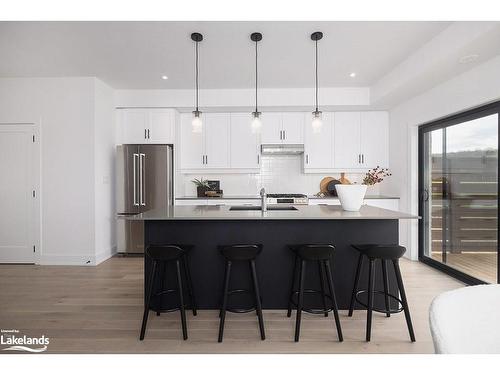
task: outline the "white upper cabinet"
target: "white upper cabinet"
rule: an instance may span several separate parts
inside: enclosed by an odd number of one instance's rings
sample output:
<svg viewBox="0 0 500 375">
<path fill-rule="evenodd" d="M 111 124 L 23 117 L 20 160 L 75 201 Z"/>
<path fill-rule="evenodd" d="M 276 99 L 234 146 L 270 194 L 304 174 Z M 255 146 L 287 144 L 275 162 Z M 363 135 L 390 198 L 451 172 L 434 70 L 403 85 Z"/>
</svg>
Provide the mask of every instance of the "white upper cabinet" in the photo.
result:
<svg viewBox="0 0 500 375">
<path fill-rule="evenodd" d="M 289 144 L 304 144 L 304 125 L 305 117 L 304 113 L 300 112 L 289 112 L 287 113 L 282 113 L 282 120 L 283 138 L 282 143 Z"/>
<path fill-rule="evenodd" d="M 202 169 L 204 166 L 204 133 L 192 133 L 192 113 L 183 113 L 180 117 L 180 165 L 181 169 Z"/>
<path fill-rule="evenodd" d="M 334 167 L 336 168 L 351 169 L 362 168 L 361 162 L 360 141 L 360 112 L 336 112 L 335 115 L 334 131 L 335 135 L 334 146 Z"/>
<path fill-rule="evenodd" d="M 203 131 L 205 142 L 205 166 L 208 168 L 228 168 L 230 165 L 230 113 L 208 113 L 204 115 Z"/>
<path fill-rule="evenodd" d="M 323 124 L 320 132 L 314 133 L 312 129 L 311 123 L 306 121 L 312 117 L 305 114 L 304 139 L 304 168 L 307 172 L 309 170 L 312 172 L 318 169 L 332 169 L 334 165 L 333 153 L 334 147 L 334 113 L 323 112 Z"/>
<path fill-rule="evenodd" d="M 233 168 L 240 169 L 259 168 L 260 164 L 260 157 L 258 139 L 257 134 L 252 134 L 251 125 L 252 118 L 250 113 L 232 113 L 231 116 L 230 143 L 230 167 Z"/>
<path fill-rule="evenodd" d="M 203 124 L 201 133 L 193 133 L 191 124 L 192 118 L 192 113 L 186 113 L 181 115 L 181 148 L 180 152 L 181 158 L 181 169 L 185 170 L 208 169 L 220 169 L 229 168 L 230 164 L 230 113 L 210 113 L 202 114 L 202 118 Z"/>
<path fill-rule="evenodd" d="M 360 146 L 363 167 L 372 168 L 378 166 L 382 168 L 388 167 L 388 113 L 380 111 L 378 112 L 361 112 L 361 141 Z"/>
<path fill-rule="evenodd" d="M 159 144 L 175 144 L 175 127 L 176 111 L 172 109 L 161 109 L 125 108 L 123 109 L 118 109 L 118 143 L 125 144 L 144 144 L 148 143 Z"/>
<path fill-rule="evenodd" d="M 160 144 L 174 144 L 175 134 L 175 123 L 176 115 L 175 111 L 167 109 L 152 109 L 149 113 L 150 117 L 149 122 L 149 143 Z"/>
<path fill-rule="evenodd" d="M 282 143 L 283 139 L 282 118 L 281 113 L 273 112 L 266 113 L 262 113 L 261 116 L 262 125 L 261 132 L 261 138 L 260 140 L 262 144 L 275 144 Z"/>
<path fill-rule="evenodd" d="M 298 112 L 276 113 L 269 112 L 267 113 L 262 113 L 261 117 L 262 121 L 261 142 L 263 144 L 302 144 L 304 141 L 304 113 Z"/>
</svg>

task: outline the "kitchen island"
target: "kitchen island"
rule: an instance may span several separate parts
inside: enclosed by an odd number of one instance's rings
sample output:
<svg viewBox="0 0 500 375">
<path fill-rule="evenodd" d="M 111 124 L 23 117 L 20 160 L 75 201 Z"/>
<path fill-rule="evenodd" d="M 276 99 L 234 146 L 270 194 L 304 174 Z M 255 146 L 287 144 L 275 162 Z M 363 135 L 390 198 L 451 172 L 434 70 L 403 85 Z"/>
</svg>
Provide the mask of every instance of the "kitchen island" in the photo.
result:
<svg viewBox="0 0 500 375">
<path fill-rule="evenodd" d="M 292 210 L 271 210 L 263 212 L 253 207 L 232 209 L 228 206 L 171 206 L 163 209 L 153 210 L 127 218 L 127 220 L 144 220 L 145 246 L 156 244 L 190 244 L 195 246 L 189 258 L 198 307 L 202 309 L 219 309 L 224 273 L 224 261 L 217 249 L 218 244 L 261 243 L 264 247 L 256 262 L 262 298 L 262 304 L 264 309 L 285 309 L 287 305 L 293 267 L 293 253 L 287 248 L 288 244 L 330 243 L 335 245 L 336 251 L 333 261 L 333 276 L 339 309 L 347 309 L 352 289 L 358 254 L 350 245 L 366 243 L 398 244 L 398 220 L 418 219 L 417 216 L 364 205 L 359 212 L 345 212 L 338 206 L 297 206 Z M 250 280 L 247 265 L 235 265 L 231 283 L 232 287 L 247 288 Z M 319 279 L 311 269 L 306 279 L 306 288 L 319 289 Z M 397 295 L 396 279 L 393 270 L 389 266 L 390 293 Z M 151 267 L 151 261 L 145 255 L 145 289 Z M 375 278 L 376 289 L 382 290 L 381 271 Z M 362 272 L 361 286 L 366 285 L 366 272 Z M 319 303 L 312 294 L 307 303 Z M 159 301 L 152 301 L 154 306 Z"/>
</svg>

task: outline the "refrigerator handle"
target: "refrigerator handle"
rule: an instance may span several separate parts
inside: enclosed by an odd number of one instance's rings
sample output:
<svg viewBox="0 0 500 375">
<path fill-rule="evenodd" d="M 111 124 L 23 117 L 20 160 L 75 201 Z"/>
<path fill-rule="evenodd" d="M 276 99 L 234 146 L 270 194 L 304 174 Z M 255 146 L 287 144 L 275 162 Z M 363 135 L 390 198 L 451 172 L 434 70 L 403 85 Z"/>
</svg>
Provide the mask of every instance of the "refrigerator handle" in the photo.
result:
<svg viewBox="0 0 500 375">
<path fill-rule="evenodd" d="M 140 204 L 141 206 L 145 206 L 146 205 L 144 197 L 145 185 L 144 171 L 145 159 L 145 154 L 140 152 L 139 157 L 139 178 L 140 182 L 139 189 Z"/>
<path fill-rule="evenodd" d="M 139 206 L 139 204 L 137 198 L 137 159 L 139 158 L 139 154 L 135 153 L 133 155 L 133 202 L 134 207 L 135 206 Z"/>
</svg>

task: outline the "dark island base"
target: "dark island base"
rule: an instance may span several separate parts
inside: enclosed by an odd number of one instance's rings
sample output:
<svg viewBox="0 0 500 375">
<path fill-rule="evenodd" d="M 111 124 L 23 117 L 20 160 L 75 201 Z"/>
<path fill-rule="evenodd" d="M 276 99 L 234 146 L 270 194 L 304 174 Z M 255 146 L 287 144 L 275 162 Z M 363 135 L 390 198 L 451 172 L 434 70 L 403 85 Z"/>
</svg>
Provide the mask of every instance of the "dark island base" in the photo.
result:
<svg viewBox="0 0 500 375">
<path fill-rule="evenodd" d="M 398 244 L 398 220 L 290 220 L 192 221 L 146 220 L 145 225 L 145 245 L 181 243 L 196 245 L 190 256 L 191 271 L 198 308 L 203 309 L 220 309 L 224 272 L 224 261 L 216 247 L 221 244 L 250 243 L 261 243 L 265 247 L 256 262 L 262 300 L 263 309 L 286 309 L 293 270 L 293 253 L 287 248 L 286 244 L 315 243 L 333 243 L 337 249 L 332 263 L 334 283 L 339 309 L 348 309 L 356 268 L 358 253 L 350 247 L 350 243 L 365 243 Z M 231 289 L 250 287 L 249 267 L 246 263 L 233 266 L 231 281 Z M 318 266 L 311 261 L 307 266 L 306 289 L 320 289 Z M 388 266 L 390 294 L 398 295 L 396 280 L 393 267 Z M 375 290 L 383 290 L 381 267 L 377 263 L 375 279 Z M 233 304 L 248 305 L 252 303 L 251 296 L 234 296 Z M 305 298 L 305 304 L 321 307 L 321 299 L 311 295 Z M 152 262 L 145 255 L 145 287 L 147 287 Z M 166 271 L 168 288 L 176 288 L 175 273 Z M 360 285 L 364 290 L 367 285 L 367 261 L 365 259 Z M 176 304 L 176 296 L 164 297 L 162 308 Z M 375 305 L 381 308 L 383 298 L 375 297 Z M 153 300 L 152 305 L 157 306 L 159 300 Z"/>
</svg>

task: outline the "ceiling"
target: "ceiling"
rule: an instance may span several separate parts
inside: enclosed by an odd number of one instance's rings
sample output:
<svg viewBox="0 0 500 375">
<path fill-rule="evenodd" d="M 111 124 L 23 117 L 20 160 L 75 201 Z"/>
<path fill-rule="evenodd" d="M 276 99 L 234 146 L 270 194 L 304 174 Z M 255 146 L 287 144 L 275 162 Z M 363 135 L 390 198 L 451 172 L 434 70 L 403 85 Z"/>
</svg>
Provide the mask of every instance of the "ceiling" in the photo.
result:
<svg viewBox="0 0 500 375">
<path fill-rule="evenodd" d="M 310 38 L 311 31 L 323 31 L 324 37 L 319 43 L 319 60 L 320 83 L 322 87 L 370 86 L 387 74 L 416 50 L 448 27 L 451 22 L 345 22 L 0 22 L 0 77 L 92 76 L 96 76 L 116 89 L 192 89 L 194 84 L 194 45 L 189 36 L 192 31 L 202 32 L 204 40 L 200 45 L 200 88 L 248 88 L 254 85 L 254 46 L 249 38 L 250 33 L 257 31 L 264 35 L 259 47 L 259 79 L 261 87 L 278 88 L 291 88 L 312 87 L 314 83 L 314 43 Z M 349 77 L 350 72 L 356 72 L 356 78 Z M 161 80 L 162 75 L 169 76 L 168 80 Z"/>
</svg>

